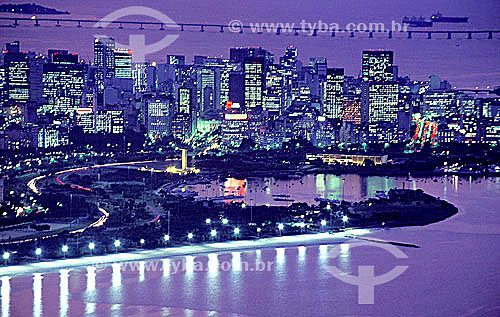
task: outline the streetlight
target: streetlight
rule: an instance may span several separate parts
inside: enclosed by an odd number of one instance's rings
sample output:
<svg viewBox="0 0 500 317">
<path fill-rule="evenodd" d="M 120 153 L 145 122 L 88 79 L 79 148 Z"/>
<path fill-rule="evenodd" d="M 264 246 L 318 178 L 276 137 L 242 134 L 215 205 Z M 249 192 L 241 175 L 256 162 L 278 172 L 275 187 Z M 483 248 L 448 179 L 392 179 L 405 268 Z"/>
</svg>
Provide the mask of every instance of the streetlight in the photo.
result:
<svg viewBox="0 0 500 317">
<path fill-rule="evenodd" d="M 321 226 L 324 227 L 327 225 L 327 221 L 323 219 L 322 221 L 321 219 Z"/>
<path fill-rule="evenodd" d="M 193 233 L 189 232 L 191 233 L 188 233 L 188 238 L 190 241 L 193 237 Z"/>
<path fill-rule="evenodd" d="M 282 233 L 283 228 L 284 230 L 284 226 L 281 222 L 279 225 L 278 223 L 278 228 L 280 232 L 280 237 Z"/>
<path fill-rule="evenodd" d="M 61 248 L 61 249 L 63 253 L 65 259 L 66 253 L 67 253 L 69 248 L 68 247 L 67 245 L 63 245 Z"/>
<path fill-rule="evenodd" d="M 117 251 L 118 251 L 118 247 L 119 248 L 121 244 L 120 240 L 116 239 L 114 242 L 114 245 Z"/>
<path fill-rule="evenodd" d="M 223 218 L 222 220 L 222 224 L 225 224 L 223 225 L 228 224 L 228 219 L 227 218 Z"/>
<path fill-rule="evenodd" d="M 163 238 L 166 243 L 168 243 L 169 239 L 170 241 L 170 236 L 167 234 L 165 234 Z"/>
<path fill-rule="evenodd" d="M 40 248 L 36 248 L 35 253 L 37 257 L 38 261 L 40 257 L 40 256 L 42 253 L 42 249 Z"/>
<path fill-rule="evenodd" d="M 235 229 L 234 227 L 234 233 L 236 237 L 237 238 L 240 232 L 240 230 L 237 226 Z"/>
<path fill-rule="evenodd" d="M 347 220 L 348 222 L 348 216 L 344 215 L 342 218 L 342 220 L 344 224 L 345 227 Z"/>
<path fill-rule="evenodd" d="M 206 218 L 205 222 L 206 224 L 210 224 L 211 223 L 211 219 L 210 218 Z"/>
<path fill-rule="evenodd" d="M 217 233 L 218 232 L 214 229 L 212 229 L 210 233 L 211 237 L 216 237 Z"/>
<path fill-rule="evenodd" d="M 91 256 L 93 252 L 93 251 L 95 248 L 95 244 L 94 242 L 90 242 L 88 246 L 90 250 Z"/>
<path fill-rule="evenodd" d="M 8 261 L 8 260 L 10 256 L 10 253 L 9 252 L 5 252 L 3 253 L 3 257 L 5 264 L 6 266 Z"/>
<path fill-rule="evenodd" d="M 145 240 L 144 239 L 140 239 L 140 244 L 143 245 L 145 244 Z"/>
<path fill-rule="evenodd" d="M 241 207 L 244 208 L 246 208 L 246 204 L 244 203 L 242 203 Z"/>
</svg>

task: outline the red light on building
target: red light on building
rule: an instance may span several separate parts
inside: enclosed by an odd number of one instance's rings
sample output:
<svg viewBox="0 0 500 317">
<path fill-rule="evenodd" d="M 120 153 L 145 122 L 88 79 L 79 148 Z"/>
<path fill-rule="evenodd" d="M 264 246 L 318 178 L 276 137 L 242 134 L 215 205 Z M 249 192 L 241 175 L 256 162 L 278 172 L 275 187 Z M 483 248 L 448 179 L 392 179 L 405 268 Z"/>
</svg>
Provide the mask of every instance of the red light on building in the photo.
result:
<svg viewBox="0 0 500 317">
<path fill-rule="evenodd" d="M 93 109 L 91 108 L 79 108 L 78 110 L 77 108 L 77 113 L 91 113 Z"/>
<path fill-rule="evenodd" d="M 233 102 L 231 101 L 227 101 L 226 104 L 226 110 L 230 110 L 232 107 Z"/>
</svg>

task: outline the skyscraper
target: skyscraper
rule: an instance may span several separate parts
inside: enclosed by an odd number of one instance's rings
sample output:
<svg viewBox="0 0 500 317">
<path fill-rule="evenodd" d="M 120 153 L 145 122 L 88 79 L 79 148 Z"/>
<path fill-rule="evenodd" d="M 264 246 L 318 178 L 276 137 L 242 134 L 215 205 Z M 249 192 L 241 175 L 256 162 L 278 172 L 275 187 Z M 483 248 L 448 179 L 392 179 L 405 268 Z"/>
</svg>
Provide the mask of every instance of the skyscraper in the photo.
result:
<svg viewBox="0 0 500 317">
<path fill-rule="evenodd" d="M 31 52 L 27 53 L 20 51 L 19 42 L 15 41 L 6 45 L 8 49 L 2 54 L 3 63 L 2 80 L 3 91 L 1 94 L 3 107 L 8 107 L 7 116 L 7 121 L 13 120 L 32 121 L 28 119 L 35 117 L 31 115 L 42 101 L 42 72 L 43 62 L 40 57 Z"/>
<path fill-rule="evenodd" d="M 167 60 L 167 64 L 172 65 L 176 65 L 181 66 L 185 65 L 185 56 L 183 55 L 167 55 L 166 60 Z"/>
<path fill-rule="evenodd" d="M 96 102 L 98 105 L 102 105 L 104 100 L 104 83 L 105 79 L 114 77 L 115 58 L 114 53 L 115 44 L 114 39 L 105 37 L 95 39 L 94 44 L 94 65 L 96 68 L 95 75 L 96 97 Z"/>
<path fill-rule="evenodd" d="M 192 110 L 192 89 L 188 88 L 180 88 L 178 91 L 178 112 L 181 113 L 190 114 Z"/>
<path fill-rule="evenodd" d="M 161 138 L 166 136 L 170 133 L 171 123 L 171 118 L 173 115 L 172 110 L 172 106 L 171 101 L 167 98 L 163 96 L 153 97 L 146 101 L 146 124 L 148 136 L 152 139 L 156 139 Z"/>
<path fill-rule="evenodd" d="M 262 61 L 258 59 L 249 59 L 244 62 L 244 76 L 245 88 L 244 92 L 245 98 L 245 105 L 246 109 L 251 110 L 262 109 L 263 101 L 264 70 L 264 65 Z"/>
<path fill-rule="evenodd" d="M 43 75 L 42 79 L 43 85 L 43 96 L 45 100 L 42 107 L 37 110 L 40 115 L 52 114 L 57 115 L 72 115 L 75 110 L 84 103 L 82 99 L 86 84 L 87 78 L 87 65 L 78 63 L 78 55 L 69 53 L 66 51 L 53 51 L 49 51 L 49 56 L 52 62 L 43 65 Z"/>
<path fill-rule="evenodd" d="M 382 82 L 387 81 L 393 81 L 393 51 L 380 51 L 363 51 L 362 62 L 362 76 L 364 81 L 378 81 Z"/>
<path fill-rule="evenodd" d="M 220 69 L 216 67 L 208 66 L 207 67 L 203 66 L 198 69 L 197 74 L 197 85 L 198 99 L 200 107 L 201 112 L 215 111 L 219 108 L 220 102 Z"/>
<path fill-rule="evenodd" d="M 362 60 L 362 121 L 363 123 L 389 119 L 394 122 L 397 118 L 397 105 L 393 104 L 395 98 L 394 91 L 398 87 L 397 83 L 393 84 L 387 84 L 393 81 L 394 77 L 393 56 L 393 51 L 371 50 L 369 51 L 363 51 Z M 388 102 L 386 106 L 383 103 Z"/>
<path fill-rule="evenodd" d="M 125 78 L 132 79 L 132 50 L 126 49 L 122 49 L 118 48 L 114 50 L 114 78 Z"/>
<path fill-rule="evenodd" d="M 344 97 L 343 91 L 344 79 L 344 68 L 329 68 L 326 72 L 326 79 L 324 83 L 325 87 L 324 87 L 323 110 L 323 116 L 330 119 L 335 119 L 342 118 L 343 99 Z"/>
<path fill-rule="evenodd" d="M 373 122 L 384 121 L 394 123 L 397 121 L 397 117 L 399 102 L 399 87 L 397 82 L 372 82 L 368 83 L 369 87 L 369 122 Z"/>
<path fill-rule="evenodd" d="M 281 115 L 284 110 L 284 104 L 285 104 L 283 87 L 284 85 L 284 80 L 283 75 L 277 72 L 273 71 L 266 74 L 266 82 L 264 94 L 263 110 L 268 111 L 270 116 L 277 116 Z"/>
<path fill-rule="evenodd" d="M 358 99 L 353 98 L 351 99 L 345 99 L 342 113 L 342 117 L 344 122 L 350 122 L 356 124 L 360 124 L 361 122 L 361 101 Z"/>
</svg>

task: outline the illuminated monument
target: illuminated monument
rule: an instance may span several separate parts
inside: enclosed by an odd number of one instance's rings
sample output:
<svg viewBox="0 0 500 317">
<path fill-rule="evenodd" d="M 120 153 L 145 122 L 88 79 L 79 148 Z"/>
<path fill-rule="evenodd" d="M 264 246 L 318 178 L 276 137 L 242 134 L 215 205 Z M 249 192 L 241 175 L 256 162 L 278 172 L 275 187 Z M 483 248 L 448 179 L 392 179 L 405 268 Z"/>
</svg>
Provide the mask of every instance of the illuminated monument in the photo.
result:
<svg viewBox="0 0 500 317">
<path fill-rule="evenodd" d="M 182 164 L 181 167 L 182 170 L 187 170 L 188 166 L 187 161 L 187 149 L 181 149 Z"/>
</svg>

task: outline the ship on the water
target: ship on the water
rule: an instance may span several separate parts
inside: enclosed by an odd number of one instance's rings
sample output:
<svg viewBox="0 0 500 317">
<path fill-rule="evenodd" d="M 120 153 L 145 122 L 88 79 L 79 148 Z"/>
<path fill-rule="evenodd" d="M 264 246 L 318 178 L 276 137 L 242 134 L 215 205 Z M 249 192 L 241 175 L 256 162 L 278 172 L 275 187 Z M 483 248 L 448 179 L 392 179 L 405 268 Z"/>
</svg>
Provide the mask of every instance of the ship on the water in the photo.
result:
<svg viewBox="0 0 500 317">
<path fill-rule="evenodd" d="M 467 17 L 450 17 L 444 16 L 438 11 L 437 13 L 432 15 L 429 19 L 433 22 L 455 23 L 467 23 L 469 18 Z"/>
<path fill-rule="evenodd" d="M 408 24 L 408 26 L 413 27 L 431 27 L 433 26 L 433 22 L 431 21 L 427 21 L 424 17 L 420 16 L 421 17 L 414 17 L 414 16 L 410 18 L 408 16 L 404 16 L 406 17 L 403 17 L 402 22 L 404 24 Z"/>
</svg>

